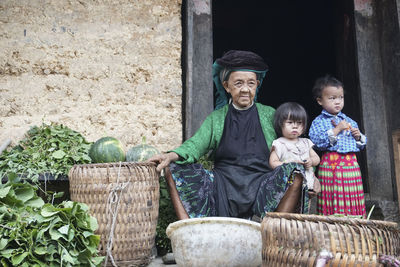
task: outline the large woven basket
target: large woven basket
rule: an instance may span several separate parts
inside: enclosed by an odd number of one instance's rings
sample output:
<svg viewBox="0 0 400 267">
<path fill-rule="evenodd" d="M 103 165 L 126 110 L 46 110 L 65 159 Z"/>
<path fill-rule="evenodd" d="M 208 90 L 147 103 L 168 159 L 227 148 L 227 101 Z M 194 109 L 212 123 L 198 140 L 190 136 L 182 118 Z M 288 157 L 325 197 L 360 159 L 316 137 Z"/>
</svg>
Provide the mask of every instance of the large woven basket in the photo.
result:
<svg viewBox="0 0 400 267">
<path fill-rule="evenodd" d="M 81 165 L 76 165 L 69 171 L 70 189 L 71 200 L 86 203 L 90 209 L 90 214 L 96 218 L 99 226 L 97 233 L 101 235 L 100 246 L 100 254 L 107 256 L 107 266 L 114 264 L 118 266 L 139 266 L 148 264 L 151 259 L 151 251 L 155 243 L 155 238 L 159 204 L 159 177 L 154 163 L 143 163 L 124 162 L 120 163 L 89 164 Z"/>
<path fill-rule="evenodd" d="M 381 254 L 392 256 L 396 256 L 400 255 L 400 236 L 396 223 L 390 222 L 372 220 L 354 219 L 343 217 L 324 216 L 286 213 L 276 213 L 272 212 L 266 214 L 262 222 L 261 228 L 262 234 L 262 250 L 263 266 L 273 267 L 278 266 L 314 266 L 317 256 L 322 249 L 326 249 L 333 254 L 333 259 L 325 266 L 384 266 L 378 262 Z"/>
</svg>

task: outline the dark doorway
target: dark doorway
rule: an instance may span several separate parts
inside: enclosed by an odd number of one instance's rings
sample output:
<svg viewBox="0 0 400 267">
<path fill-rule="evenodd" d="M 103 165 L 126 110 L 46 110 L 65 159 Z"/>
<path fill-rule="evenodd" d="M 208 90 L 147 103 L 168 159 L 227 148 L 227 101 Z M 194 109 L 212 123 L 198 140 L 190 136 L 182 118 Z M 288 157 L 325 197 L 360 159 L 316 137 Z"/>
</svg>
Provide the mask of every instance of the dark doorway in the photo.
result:
<svg viewBox="0 0 400 267">
<path fill-rule="evenodd" d="M 296 101 L 305 106 L 311 118 L 321 111 L 312 98 L 311 90 L 314 80 L 318 77 L 327 73 L 335 74 L 336 66 L 335 60 L 333 6 L 334 0 L 326 1 L 290 1 L 286 0 L 274 1 L 257 1 L 219 0 L 213 2 L 213 29 L 214 59 L 219 57 L 225 52 L 231 49 L 250 50 L 255 52 L 264 58 L 270 68 L 265 79 L 258 97 L 258 102 L 275 107 L 286 101 Z"/>
<path fill-rule="evenodd" d="M 250 0 L 246 1 L 234 0 L 218 0 L 212 1 L 213 37 L 213 50 L 214 60 L 219 57 L 225 52 L 232 49 L 253 51 L 263 57 L 270 68 L 264 81 L 258 97 L 258 102 L 277 108 L 282 102 L 293 101 L 300 103 L 305 107 L 311 120 L 317 116 L 321 111 L 312 96 L 311 90 L 315 79 L 328 73 L 335 76 L 344 83 L 346 94 L 344 112 L 358 122 L 362 132 L 365 132 L 361 123 L 359 89 L 356 64 L 353 10 L 352 1 L 338 0 L 332 0 L 322 1 L 318 0 L 298 1 L 282 0 L 278 1 L 266 0 L 262 1 Z M 360 163 L 363 175 L 367 178 L 365 154 L 360 152 Z M 366 182 L 363 189 L 368 193 L 368 187 Z"/>
</svg>

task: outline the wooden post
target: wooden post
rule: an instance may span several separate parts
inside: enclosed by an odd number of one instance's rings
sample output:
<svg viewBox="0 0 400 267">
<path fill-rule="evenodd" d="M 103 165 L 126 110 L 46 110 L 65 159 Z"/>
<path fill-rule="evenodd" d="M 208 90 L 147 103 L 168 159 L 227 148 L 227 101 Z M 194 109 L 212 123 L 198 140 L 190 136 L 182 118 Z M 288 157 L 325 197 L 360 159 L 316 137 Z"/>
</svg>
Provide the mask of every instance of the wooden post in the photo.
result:
<svg viewBox="0 0 400 267">
<path fill-rule="evenodd" d="M 395 173 L 397 189 L 397 193 L 399 206 L 399 211 L 400 209 L 400 129 L 393 131 L 392 137 L 393 143 L 394 160 L 395 166 Z"/>
<path fill-rule="evenodd" d="M 185 99 L 184 140 L 190 138 L 198 129 L 208 114 L 212 112 L 214 108 L 212 71 L 213 57 L 212 28 L 212 17 L 211 0 L 190 0 L 186 2 L 186 39 L 184 51 L 186 56 L 185 85 Z"/>
</svg>

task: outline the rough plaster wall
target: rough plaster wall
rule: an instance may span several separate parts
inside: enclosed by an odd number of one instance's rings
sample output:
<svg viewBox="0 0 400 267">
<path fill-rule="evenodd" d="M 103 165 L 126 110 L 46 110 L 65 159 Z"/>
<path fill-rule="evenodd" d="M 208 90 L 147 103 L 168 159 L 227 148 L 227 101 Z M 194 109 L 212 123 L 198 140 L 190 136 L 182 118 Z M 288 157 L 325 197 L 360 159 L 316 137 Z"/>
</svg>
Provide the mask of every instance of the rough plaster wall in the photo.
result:
<svg viewBox="0 0 400 267">
<path fill-rule="evenodd" d="M 50 1 L 36 0 L 1 0 L 0 8 L 0 142 L 8 138 L 12 139 L 13 144 L 17 143 L 30 126 L 53 122 L 61 123 L 81 133 L 90 141 L 94 141 L 103 136 L 113 136 L 120 139 L 127 147 L 141 143 L 142 136 L 146 137 L 148 143 L 156 146 L 161 150 L 167 150 L 180 144 L 182 140 L 181 101 L 182 88 L 181 73 L 181 0 L 154 0 L 150 1 L 114 0 L 71 1 L 57 0 Z"/>
</svg>

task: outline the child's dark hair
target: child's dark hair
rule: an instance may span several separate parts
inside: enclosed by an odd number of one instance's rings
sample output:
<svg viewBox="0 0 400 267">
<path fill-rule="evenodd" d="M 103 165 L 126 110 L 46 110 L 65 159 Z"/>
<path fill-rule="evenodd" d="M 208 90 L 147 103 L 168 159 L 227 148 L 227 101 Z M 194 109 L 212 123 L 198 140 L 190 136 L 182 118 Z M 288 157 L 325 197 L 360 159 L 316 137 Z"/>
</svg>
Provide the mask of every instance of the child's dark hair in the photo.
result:
<svg viewBox="0 0 400 267">
<path fill-rule="evenodd" d="M 300 104 L 293 102 L 288 102 L 281 104 L 277 109 L 274 116 L 274 128 L 279 138 L 280 137 L 282 136 L 282 128 L 286 120 L 300 121 L 304 124 L 303 125 L 304 132 L 307 125 L 307 114 L 304 108 Z"/>
<path fill-rule="evenodd" d="M 312 91 L 314 98 L 317 99 L 322 97 L 322 93 L 324 89 L 325 88 L 330 86 L 335 87 L 342 87 L 343 89 L 343 83 L 334 77 L 328 74 L 324 76 L 317 79 L 314 84 Z"/>
</svg>

